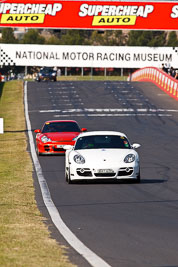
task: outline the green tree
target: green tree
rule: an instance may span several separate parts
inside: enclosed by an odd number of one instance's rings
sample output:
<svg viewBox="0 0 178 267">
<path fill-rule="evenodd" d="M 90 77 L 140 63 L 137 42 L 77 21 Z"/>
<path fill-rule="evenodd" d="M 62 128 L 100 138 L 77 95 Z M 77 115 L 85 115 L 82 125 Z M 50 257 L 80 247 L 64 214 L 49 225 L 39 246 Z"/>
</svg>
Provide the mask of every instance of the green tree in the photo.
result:
<svg viewBox="0 0 178 267">
<path fill-rule="evenodd" d="M 127 35 L 126 35 L 121 31 L 123 30 L 113 30 L 115 31 L 111 31 L 111 41 L 110 45 L 118 45 L 120 46 L 125 45 L 125 44 L 127 40 Z"/>
<path fill-rule="evenodd" d="M 141 42 L 139 40 L 142 34 L 142 31 L 130 31 L 128 35 L 128 39 L 127 44 L 129 46 L 138 46 L 142 44 L 140 44 Z"/>
<path fill-rule="evenodd" d="M 60 43 L 62 45 L 83 45 L 85 42 L 85 36 L 84 38 L 85 34 L 84 31 L 80 30 L 67 30 L 66 33 L 61 36 Z"/>
<path fill-rule="evenodd" d="M 91 35 L 90 42 L 91 45 L 95 45 L 112 46 L 119 46 L 124 45 L 126 41 L 126 37 L 123 34 L 121 30 L 108 30 L 106 31 L 93 31 Z"/>
<path fill-rule="evenodd" d="M 166 33 L 163 31 L 152 31 L 151 34 L 151 39 L 149 43 L 149 46 L 157 47 L 161 46 L 165 46 L 166 44 Z"/>
<path fill-rule="evenodd" d="M 45 38 L 40 35 L 38 31 L 39 30 L 34 29 L 30 29 L 27 33 L 25 33 L 23 38 L 22 41 L 23 44 L 44 44 L 45 42 Z"/>
<path fill-rule="evenodd" d="M 53 35 L 53 36 L 50 37 L 46 42 L 46 44 L 51 45 L 59 45 L 61 43 L 60 40 L 60 39 Z"/>
<path fill-rule="evenodd" d="M 177 35 L 175 31 L 173 31 L 169 33 L 168 37 L 167 46 L 174 47 L 178 46 L 178 40 Z"/>
<path fill-rule="evenodd" d="M 103 33 L 100 31 L 93 31 L 91 35 L 90 42 L 91 45 L 102 45 L 103 43 Z"/>
<path fill-rule="evenodd" d="M 1 43 L 8 43 L 12 44 L 14 43 L 18 43 L 18 41 L 15 37 L 13 31 L 13 29 L 11 28 L 3 28 L 2 31 L 2 38 L 0 40 Z"/>
<path fill-rule="evenodd" d="M 163 46 L 166 44 L 166 36 L 165 32 L 161 31 L 130 31 L 128 40 L 127 45 L 132 46 L 148 46 L 152 47 Z"/>
</svg>

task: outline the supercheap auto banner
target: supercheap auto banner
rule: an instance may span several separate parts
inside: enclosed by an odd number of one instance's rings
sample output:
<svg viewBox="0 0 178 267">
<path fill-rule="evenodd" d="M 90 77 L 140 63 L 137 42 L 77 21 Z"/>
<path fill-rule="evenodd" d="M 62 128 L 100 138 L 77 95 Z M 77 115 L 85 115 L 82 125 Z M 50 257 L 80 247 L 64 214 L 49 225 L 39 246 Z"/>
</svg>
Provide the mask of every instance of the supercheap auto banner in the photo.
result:
<svg viewBox="0 0 178 267">
<path fill-rule="evenodd" d="M 37 0 L 29 1 L 15 0 L 15 4 L 13 0 L 0 0 L 0 27 L 23 27 L 46 28 L 54 28 L 65 29 L 69 28 L 82 29 L 141 29 L 145 30 L 149 29 L 162 30 L 178 30 L 178 1 L 164 2 L 151 2 L 109 1 L 55 1 L 51 0 L 45 1 Z"/>
</svg>

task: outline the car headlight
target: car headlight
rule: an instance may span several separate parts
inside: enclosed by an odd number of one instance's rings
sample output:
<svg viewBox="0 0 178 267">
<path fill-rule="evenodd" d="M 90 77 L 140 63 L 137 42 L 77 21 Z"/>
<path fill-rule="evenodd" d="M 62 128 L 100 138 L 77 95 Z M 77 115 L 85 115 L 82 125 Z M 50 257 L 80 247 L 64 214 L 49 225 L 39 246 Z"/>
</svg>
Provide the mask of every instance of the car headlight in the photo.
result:
<svg viewBox="0 0 178 267">
<path fill-rule="evenodd" d="M 50 142 L 51 142 L 51 139 L 45 136 L 44 135 L 41 139 L 41 140 L 43 143 Z"/>
<path fill-rule="evenodd" d="M 85 162 L 85 160 L 83 156 L 79 155 L 75 155 L 73 159 L 74 159 L 74 161 L 78 164 L 84 164 Z"/>
<path fill-rule="evenodd" d="M 135 155 L 133 154 L 128 154 L 124 159 L 125 164 L 126 163 L 130 163 L 134 161 L 135 161 Z"/>
</svg>

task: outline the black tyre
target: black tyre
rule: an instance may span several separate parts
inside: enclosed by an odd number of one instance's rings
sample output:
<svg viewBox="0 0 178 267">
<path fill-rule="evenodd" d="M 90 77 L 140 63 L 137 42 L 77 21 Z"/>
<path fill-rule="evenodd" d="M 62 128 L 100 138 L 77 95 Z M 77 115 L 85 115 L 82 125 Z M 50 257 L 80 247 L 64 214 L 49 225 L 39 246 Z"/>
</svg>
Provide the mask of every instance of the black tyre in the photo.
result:
<svg viewBox="0 0 178 267">
<path fill-rule="evenodd" d="M 70 169 L 69 169 L 67 174 L 67 171 L 65 175 L 66 181 L 68 184 L 72 184 L 73 182 L 72 180 L 71 182 L 70 173 Z"/>
<path fill-rule="evenodd" d="M 65 179 L 68 184 L 68 174 L 66 170 L 65 171 Z"/>
<path fill-rule="evenodd" d="M 140 183 L 140 179 L 141 181 L 140 176 L 140 171 L 136 179 L 135 183 Z"/>
<path fill-rule="evenodd" d="M 41 156 L 42 155 L 39 151 L 37 147 L 36 150 L 36 152 L 38 156 Z"/>
</svg>

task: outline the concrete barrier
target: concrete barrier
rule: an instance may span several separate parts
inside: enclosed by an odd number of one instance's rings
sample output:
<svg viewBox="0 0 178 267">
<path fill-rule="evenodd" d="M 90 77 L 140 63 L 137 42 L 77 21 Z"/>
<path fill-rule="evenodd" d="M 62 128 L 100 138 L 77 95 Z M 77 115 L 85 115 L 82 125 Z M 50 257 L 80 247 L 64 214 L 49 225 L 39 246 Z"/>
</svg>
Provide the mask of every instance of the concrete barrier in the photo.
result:
<svg viewBox="0 0 178 267">
<path fill-rule="evenodd" d="M 174 98 L 178 101 L 178 80 L 170 76 L 170 75 L 163 71 L 157 68 L 153 67 L 146 67 L 136 71 L 130 76 L 129 76 L 128 80 L 135 81 L 145 81 L 152 82 L 155 84 L 162 90 L 169 95 Z"/>
</svg>

